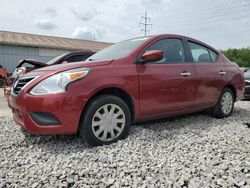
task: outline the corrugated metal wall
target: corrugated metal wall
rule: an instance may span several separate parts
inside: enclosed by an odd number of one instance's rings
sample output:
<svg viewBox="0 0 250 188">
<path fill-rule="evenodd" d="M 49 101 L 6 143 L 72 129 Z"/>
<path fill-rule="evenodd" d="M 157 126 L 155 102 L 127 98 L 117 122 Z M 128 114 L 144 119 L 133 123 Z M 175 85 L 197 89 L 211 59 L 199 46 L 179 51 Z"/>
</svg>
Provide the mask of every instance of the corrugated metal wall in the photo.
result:
<svg viewBox="0 0 250 188">
<path fill-rule="evenodd" d="M 30 47 L 16 46 L 6 45 L 0 44 L 0 64 L 4 67 L 6 68 L 9 73 L 13 72 L 15 68 L 20 61 L 24 59 L 35 59 L 43 62 L 47 62 L 48 61 L 54 57 L 60 54 L 68 52 L 68 51 L 65 50 L 53 49 L 40 48 Z"/>
</svg>

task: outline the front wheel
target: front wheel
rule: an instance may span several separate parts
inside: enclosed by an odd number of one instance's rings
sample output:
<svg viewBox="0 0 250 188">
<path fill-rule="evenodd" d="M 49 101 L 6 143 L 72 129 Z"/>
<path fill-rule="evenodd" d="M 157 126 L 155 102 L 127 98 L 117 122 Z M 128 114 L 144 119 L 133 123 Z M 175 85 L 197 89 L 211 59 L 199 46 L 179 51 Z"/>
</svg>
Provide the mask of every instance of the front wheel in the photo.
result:
<svg viewBox="0 0 250 188">
<path fill-rule="evenodd" d="M 120 139 L 126 138 L 129 132 L 131 117 L 130 111 L 126 103 L 120 98 L 116 96 L 112 95 L 102 95 L 92 100 L 88 106 L 87 106 L 80 123 L 79 131 L 81 136 L 85 139 L 88 144 L 94 146 L 108 144 L 115 142 Z"/>
<path fill-rule="evenodd" d="M 229 88 L 224 88 L 222 92 L 216 105 L 211 110 L 212 116 L 216 117 L 217 118 L 221 118 L 228 117 L 232 114 L 234 106 L 234 101 L 235 103 L 234 96 L 234 95 L 231 89 Z"/>
</svg>

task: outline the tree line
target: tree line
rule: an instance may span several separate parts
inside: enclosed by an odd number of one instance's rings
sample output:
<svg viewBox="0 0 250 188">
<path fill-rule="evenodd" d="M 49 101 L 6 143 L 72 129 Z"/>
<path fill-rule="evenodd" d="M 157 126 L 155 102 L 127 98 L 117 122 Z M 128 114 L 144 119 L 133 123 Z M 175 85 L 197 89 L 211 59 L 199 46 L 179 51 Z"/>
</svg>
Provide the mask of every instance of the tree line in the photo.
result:
<svg viewBox="0 0 250 188">
<path fill-rule="evenodd" d="M 220 51 L 229 59 L 233 62 L 237 63 L 240 67 L 250 67 L 250 47 L 246 47 L 248 48 L 232 49 L 224 50 Z"/>
</svg>

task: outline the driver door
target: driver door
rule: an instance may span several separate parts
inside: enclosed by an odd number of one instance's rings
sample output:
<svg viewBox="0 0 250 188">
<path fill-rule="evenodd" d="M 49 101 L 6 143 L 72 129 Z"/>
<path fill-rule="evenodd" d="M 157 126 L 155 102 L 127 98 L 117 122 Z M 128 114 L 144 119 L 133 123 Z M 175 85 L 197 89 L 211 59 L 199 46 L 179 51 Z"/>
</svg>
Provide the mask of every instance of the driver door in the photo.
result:
<svg viewBox="0 0 250 188">
<path fill-rule="evenodd" d="M 195 92 L 194 69 L 192 63 L 188 63 L 183 41 L 181 38 L 165 38 L 157 41 L 144 50 L 146 51 L 151 50 L 162 50 L 164 54 L 162 60 L 153 62 L 149 62 L 144 64 L 137 65 L 138 75 L 139 73 L 140 97 L 140 111 L 142 115 L 147 115 L 158 114 L 175 111 L 191 109 L 194 105 L 195 97 Z"/>
</svg>

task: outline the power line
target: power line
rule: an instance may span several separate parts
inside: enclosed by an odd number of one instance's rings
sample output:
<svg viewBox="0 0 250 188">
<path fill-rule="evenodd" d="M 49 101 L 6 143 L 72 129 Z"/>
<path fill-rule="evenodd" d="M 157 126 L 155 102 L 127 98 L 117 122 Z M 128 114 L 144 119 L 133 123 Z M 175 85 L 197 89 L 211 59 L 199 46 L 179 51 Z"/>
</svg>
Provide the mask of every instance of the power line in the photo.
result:
<svg viewBox="0 0 250 188">
<path fill-rule="evenodd" d="M 152 29 L 152 25 L 153 24 L 147 23 L 151 21 L 151 18 L 147 16 L 147 11 L 145 11 L 145 16 L 143 16 L 141 17 L 141 21 L 142 21 L 144 22 L 139 22 L 139 27 L 142 26 L 143 28 L 142 27 L 141 32 L 144 32 L 145 37 L 146 36 L 148 32 L 149 33 L 150 33 L 150 29 L 148 29 L 148 27 L 149 25 Z"/>
</svg>

